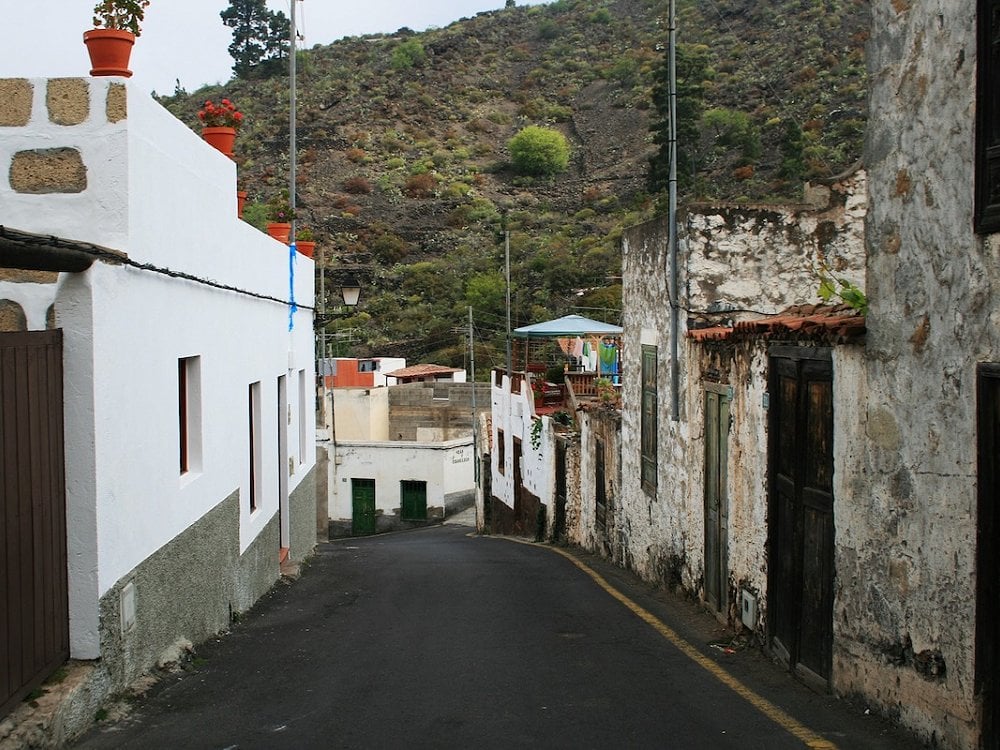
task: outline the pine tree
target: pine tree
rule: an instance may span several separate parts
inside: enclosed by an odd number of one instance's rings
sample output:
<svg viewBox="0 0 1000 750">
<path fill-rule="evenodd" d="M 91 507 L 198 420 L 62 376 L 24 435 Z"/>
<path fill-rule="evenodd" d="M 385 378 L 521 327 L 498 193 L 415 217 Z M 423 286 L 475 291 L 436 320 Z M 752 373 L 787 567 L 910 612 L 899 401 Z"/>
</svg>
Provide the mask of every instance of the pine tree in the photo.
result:
<svg viewBox="0 0 1000 750">
<path fill-rule="evenodd" d="M 677 79 L 676 83 L 677 147 L 677 176 L 679 184 L 688 186 L 692 183 L 697 170 L 701 119 L 704 109 L 705 83 L 715 75 L 710 65 L 710 49 L 704 45 L 678 44 L 676 54 Z M 669 177 L 669 47 L 665 52 L 662 64 L 655 72 L 652 102 L 659 117 L 652 124 L 653 141 L 660 149 L 651 157 L 647 181 L 649 189 L 653 192 L 667 189 Z"/>
<path fill-rule="evenodd" d="M 223 23 L 233 29 L 233 41 L 229 47 L 229 52 L 234 60 L 233 71 L 236 76 L 248 76 L 263 62 L 280 59 L 287 55 L 290 23 L 287 17 L 282 13 L 268 10 L 264 0 L 230 0 L 230 7 L 220 13 Z"/>
</svg>

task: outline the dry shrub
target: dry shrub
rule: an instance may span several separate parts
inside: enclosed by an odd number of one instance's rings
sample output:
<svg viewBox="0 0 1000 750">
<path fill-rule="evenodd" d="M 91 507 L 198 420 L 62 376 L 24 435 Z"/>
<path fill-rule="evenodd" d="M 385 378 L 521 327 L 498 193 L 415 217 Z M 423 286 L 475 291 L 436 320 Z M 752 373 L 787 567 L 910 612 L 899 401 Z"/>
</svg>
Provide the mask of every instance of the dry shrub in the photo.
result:
<svg viewBox="0 0 1000 750">
<path fill-rule="evenodd" d="M 428 173 L 412 175 L 407 178 L 402 191 L 408 196 L 412 198 L 427 198 L 433 196 L 437 183 L 437 178 L 432 174 Z"/>
<path fill-rule="evenodd" d="M 360 163 L 364 161 L 367 155 L 364 149 L 353 147 L 346 150 L 345 155 L 348 160 L 354 163 Z"/>
<path fill-rule="evenodd" d="M 347 193 L 354 194 L 368 194 L 372 192 L 372 188 L 371 184 L 366 178 L 359 176 L 354 176 L 344 181 L 343 188 Z"/>
</svg>

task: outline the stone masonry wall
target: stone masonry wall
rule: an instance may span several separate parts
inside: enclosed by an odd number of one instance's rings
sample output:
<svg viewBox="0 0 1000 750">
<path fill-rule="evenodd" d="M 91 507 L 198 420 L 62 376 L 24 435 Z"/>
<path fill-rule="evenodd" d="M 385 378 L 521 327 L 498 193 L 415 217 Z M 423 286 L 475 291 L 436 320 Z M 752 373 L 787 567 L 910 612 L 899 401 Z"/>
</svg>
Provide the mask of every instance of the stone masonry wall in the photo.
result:
<svg viewBox="0 0 1000 750">
<path fill-rule="evenodd" d="M 859 464 L 848 479 L 865 506 L 856 526 L 839 537 L 838 574 L 861 583 L 834 613 L 843 634 L 852 636 L 834 654 L 838 691 L 864 695 L 874 705 L 939 746 L 953 748 L 977 746 L 978 710 L 974 693 L 976 529 L 976 364 L 1000 361 L 1000 256 L 997 237 L 979 237 L 973 233 L 974 137 L 976 74 L 976 3 L 874 0 L 868 56 L 872 110 L 865 148 L 871 195 L 867 227 L 869 313 L 866 373 L 870 395 L 861 423 L 867 442 Z"/>
<path fill-rule="evenodd" d="M 63 129 L 83 124 L 92 117 L 91 89 L 87 80 L 79 78 L 48 79 L 44 91 L 36 90 L 37 81 L 20 78 L 0 79 L 0 127 L 7 133 L 34 127 L 41 121 Z M 0 202 L 5 193 L 30 195 L 51 194 L 73 194 L 82 192 L 88 187 L 88 171 L 83 154 L 77 147 L 55 143 L 49 147 L 0 151 Z M 55 272 L 0 269 L 0 331 L 43 330 L 54 326 Z M 104 108 L 93 115 L 116 123 L 127 118 L 126 89 L 121 83 L 109 83 L 103 93 Z"/>
</svg>

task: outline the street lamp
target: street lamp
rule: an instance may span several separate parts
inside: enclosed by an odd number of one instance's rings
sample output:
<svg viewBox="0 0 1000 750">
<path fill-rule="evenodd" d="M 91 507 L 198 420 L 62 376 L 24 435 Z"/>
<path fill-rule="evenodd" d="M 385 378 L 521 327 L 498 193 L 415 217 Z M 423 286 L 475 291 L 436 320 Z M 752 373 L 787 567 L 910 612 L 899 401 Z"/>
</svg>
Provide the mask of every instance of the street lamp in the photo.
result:
<svg viewBox="0 0 1000 750">
<path fill-rule="evenodd" d="M 355 307 L 358 303 L 361 291 L 360 284 L 354 276 L 349 276 L 343 283 L 341 289 L 341 294 L 345 305 L 349 307 Z"/>
</svg>

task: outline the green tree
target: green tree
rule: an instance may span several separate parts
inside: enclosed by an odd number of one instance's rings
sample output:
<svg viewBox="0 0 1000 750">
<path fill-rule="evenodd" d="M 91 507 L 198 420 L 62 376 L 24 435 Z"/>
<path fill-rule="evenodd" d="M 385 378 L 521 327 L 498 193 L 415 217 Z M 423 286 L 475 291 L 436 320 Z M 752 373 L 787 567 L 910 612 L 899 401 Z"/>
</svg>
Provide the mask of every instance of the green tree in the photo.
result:
<svg viewBox="0 0 1000 750">
<path fill-rule="evenodd" d="M 527 126 L 507 142 L 514 167 L 519 173 L 529 175 L 551 175 L 564 171 L 568 166 L 570 151 L 569 143 L 563 134 L 557 130 L 538 126 Z"/>
<path fill-rule="evenodd" d="M 745 161 L 755 160 L 760 154 L 761 147 L 759 133 L 750 116 L 746 113 L 740 111 L 723 108 L 714 108 L 706 111 L 703 116 L 703 123 L 706 129 L 714 132 L 716 140 L 719 144 L 727 148 L 739 148 Z"/>
<path fill-rule="evenodd" d="M 394 70 L 404 70 L 416 67 L 420 67 L 426 59 L 426 53 L 425 49 L 419 40 L 410 38 L 402 42 L 394 48 L 391 55 L 390 64 Z"/>
<path fill-rule="evenodd" d="M 705 86 L 715 76 L 711 64 L 711 49 L 704 45 L 678 44 L 676 52 L 677 79 L 676 83 L 677 149 L 677 177 L 680 185 L 691 185 L 698 168 L 700 125 L 705 103 Z M 668 188 L 669 168 L 669 48 L 666 49 L 662 64 L 655 70 L 652 102 L 657 115 L 651 124 L 652 140 L 660 148 L 650 159 L 647 183 L 652 193 Z"/>
<path fill-rule="evenodd" d="M 229 47 L 229 52 L 235 61 L 232 69 L 236 76 L 248 76 L 262 63 L 280 59 L 288 55 L 289 45 L 290 21 L 281 11 L 275 12 L 268 10 L 264 0 L 230 0 L 230 6 L 219 13 L 223 23 L 233 29 L 233 40 Z"/>
<path fill-rule="evenodd" d="M 468 305 L 472 307 L 476 315 L 483 313 L 493 316 L 502 315 L 505 308 L 506 292 L 506 280 L 504 274 L 498 271 L 491 271 L 475 275 L 467 281 L 465 292 L 465 298 Z"/>
</svg>

